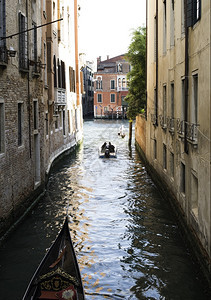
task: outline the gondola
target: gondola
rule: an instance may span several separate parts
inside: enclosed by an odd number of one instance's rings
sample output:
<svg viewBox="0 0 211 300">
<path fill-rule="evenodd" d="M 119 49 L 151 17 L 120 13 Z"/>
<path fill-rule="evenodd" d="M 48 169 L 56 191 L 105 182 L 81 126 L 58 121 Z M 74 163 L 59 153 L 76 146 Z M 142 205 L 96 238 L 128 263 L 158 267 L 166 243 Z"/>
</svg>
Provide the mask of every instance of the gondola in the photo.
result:
<svg viewBox="0 0 211 300">
<path fill-rule="evenodd" d="M 100 159 L 101 158 L 116 158 L 117 156 L 117 149 L 116 145 L 109 143 L 111 142 L 107 143 L 106 142 L 102 145 L 100 145 L 98 151 Z"/>
<path fill-rule="evenodd" d="M 64 224 L 56 239 L 44 257 L 36 271 L 33 276 L 27 288 L 22 300 L 46 299 L 50 300 L 55 299 L 65 300 L 63 299 L 74 300 L 81 300 L 85 299 L 83 286 L 82 282 L 79 268 L 70 235 L 68 223 L 68 217 L 66 217 Z"/>
</svg>

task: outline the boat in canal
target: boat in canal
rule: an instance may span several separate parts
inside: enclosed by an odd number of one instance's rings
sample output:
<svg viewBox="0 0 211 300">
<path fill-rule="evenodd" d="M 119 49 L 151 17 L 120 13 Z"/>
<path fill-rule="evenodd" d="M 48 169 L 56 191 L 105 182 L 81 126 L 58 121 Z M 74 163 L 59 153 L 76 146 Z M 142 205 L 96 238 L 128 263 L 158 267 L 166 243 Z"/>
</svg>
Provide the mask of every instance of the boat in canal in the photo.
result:
<svg viewBox="0 0 211 300">
<path fill-rule="evenodd" d="M 115 144 L 111 144 L 111 142 L 104 142 L 104 144 L 99 146 L 99 151 L 98 149 L 99 155 L 99 157 L 102 158 L 116 158 L 117 156 L 117 148 Z"/>
<path fill-rule="evenodd" d="M 118 135 L 122 137 L 123 139 L 125 136 L 125 129 L 123 124 L 119 129 Z"/>
<path fill-rule="evenodd" d="M 22 300 L 45 299 L 57 299 L 81 300 L 85 299 L 83 286 L 79 268 L 77 260 L 71 238 L 68 223 L 68 217 L 66 217 L 64 224 L 56 239 L 44 257 L 33 276 L 27 288 Z"/>
</svg>

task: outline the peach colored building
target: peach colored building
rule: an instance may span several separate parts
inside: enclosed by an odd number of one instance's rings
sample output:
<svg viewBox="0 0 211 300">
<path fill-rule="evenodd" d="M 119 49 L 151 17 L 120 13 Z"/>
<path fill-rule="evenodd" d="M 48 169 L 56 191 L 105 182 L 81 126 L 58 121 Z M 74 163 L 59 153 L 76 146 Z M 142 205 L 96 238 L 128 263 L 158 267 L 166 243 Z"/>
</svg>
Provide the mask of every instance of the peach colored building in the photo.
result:
<svg viewBox="0 0 211 300">
<path fill-rule="evenodd" d="M 101 61 L 101 57 L 98 58 L 97 63 L 97 72 L 94 73 L 94 118 L 126 118 L 127 108 L 127 103 L 123 100 L 128 93 L 127 78 L 127 74 L 130 70 L 130 66 L 129 62 L 125 59 L 124 55 L 120 55 L 112 58 L 107 57 L 107 60 Z"/>
</svg>

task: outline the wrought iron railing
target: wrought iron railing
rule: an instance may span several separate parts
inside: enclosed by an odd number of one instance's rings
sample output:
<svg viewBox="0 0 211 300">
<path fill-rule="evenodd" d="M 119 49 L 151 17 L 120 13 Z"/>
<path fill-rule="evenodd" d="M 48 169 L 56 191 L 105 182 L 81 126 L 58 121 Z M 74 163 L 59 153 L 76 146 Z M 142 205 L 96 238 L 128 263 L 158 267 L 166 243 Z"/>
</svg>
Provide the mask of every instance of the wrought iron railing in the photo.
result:
<svg viewBox="0 0 211 300">
<path fill-rule="evenodd" d="M 153 125 L 157 125 L 157 115 L 155 114 L 151 114 L 151 121 Z"/>
<path fill-rule="evenodd" d="M 175 119 L 172 117 L 167 117 L 167 127 L 170 132 L 174 132 L 175 130 Z"/>
<path fill-rule="evenodd" d="M 197 138 L 198 134 L 197 135 L 198 130 L 197 129 L 198 125 L 196 124 L 191 123 L 187 123 L 187 139 L 191 141 L 192 142 L 196 143 L 197 142 Z"/>
<path fill-rule="evenodd" d="M 177 119 L 176 122 L 177 129 L 177 133 L 181 136 L 184 136 L 185 126 L 184 127 L 185 123 L 184 120 Z"/>
<path fill-rule="evenodd" d="M 161 127 L 164 129 L 168 128 L 167 127 L 167 120 L 166 116 L 160 115 L 159 114 L 159 119 Z"/>
</svg>

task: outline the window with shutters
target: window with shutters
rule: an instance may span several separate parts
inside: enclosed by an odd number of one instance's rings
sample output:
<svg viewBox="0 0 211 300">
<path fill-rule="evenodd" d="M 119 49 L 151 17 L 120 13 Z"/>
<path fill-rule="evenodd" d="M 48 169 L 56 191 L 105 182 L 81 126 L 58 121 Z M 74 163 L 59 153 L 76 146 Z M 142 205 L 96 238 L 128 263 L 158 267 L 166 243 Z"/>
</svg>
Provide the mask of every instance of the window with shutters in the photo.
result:
<svg viewBox="0 0 211 300">
<path fill-rule="evenodd" d="M 98 94 L 97 97 L 97 101 L 98 103 L 102 103 L 102 94 Z"/>
<path fill-rule="evenodd" d="M 173 47 L 175 43 L 175 22 L 174 17 L 175 19 L 174 6 L 174 0 L 171 0 L 170 5 L 170 43 L 171 47 Z"/>
<path fill-rule="evenodd" d="M 115 94 L 111 94 L 110 102 L 113 103 L 115 103 Z"/>
<path fill-rule="evenodd" d="M 18 146 L 21 146 L 23 143 L 23 103 L 18 103 Z"/>
<path fill-rule="evenodd" d="M 54 87 L 57 87 L 57 72 L 56 59 L 55 54 L 53 58 L 53 62 L 54 76 Z"/>
<path fill-rule="evenodd" d="M 26 31 L 27 29 L 27 20 L 25 16 L 21 13 L 19 13 L 19 33 L 20 31 L 19 38 L 19 68 L 23 71 L 28 70 L 28 36 Z"/>
<path fill-rule="evenodd" d="M 193 26 L 200 20 L 201 16 L 201 0 L 187 0 L 187 5 L 186 9 L 187 13 L 187 27 L 189 27 Z"/>
<path fill-rule="evenodd" d="M 34 29 L 33 32 L 33 45 L 32 54 L 33 60 L 35 64 L 34 68 L 34 72 L 37 73 L 38 71 L 37 60 L 38 56 L 37 52 L 38 54 L 37 49 L 37 28 L 36 23 L 33 22 L 33 25 L 32 25 Z"/>
<path fill-rule="evenodd" d="M 5 0 L 0 0 L 0 35 L 1 37 L 5 37 L 6 35 L 6 17 L 5 4 Z M 5 39 L 1 40 L 0 38 L 0 62 L 8 63 L 7 62 L 7 56 L 6 45 L 6 41 Z"/>
<path fill-rule="evenodd" d="M 166 9 L 166 0 L 164 0 L 163 3 L 163 53 L 165 56 L 166 52 L 166 33 L 167 29 L 166 14 L 167 10 Z"/>
<path fill-rule="evenodd" d="M 115 80 L 111 80 L 110 85 L 111 85 L 111 89 L 115 89 Z"/>
</svg>

